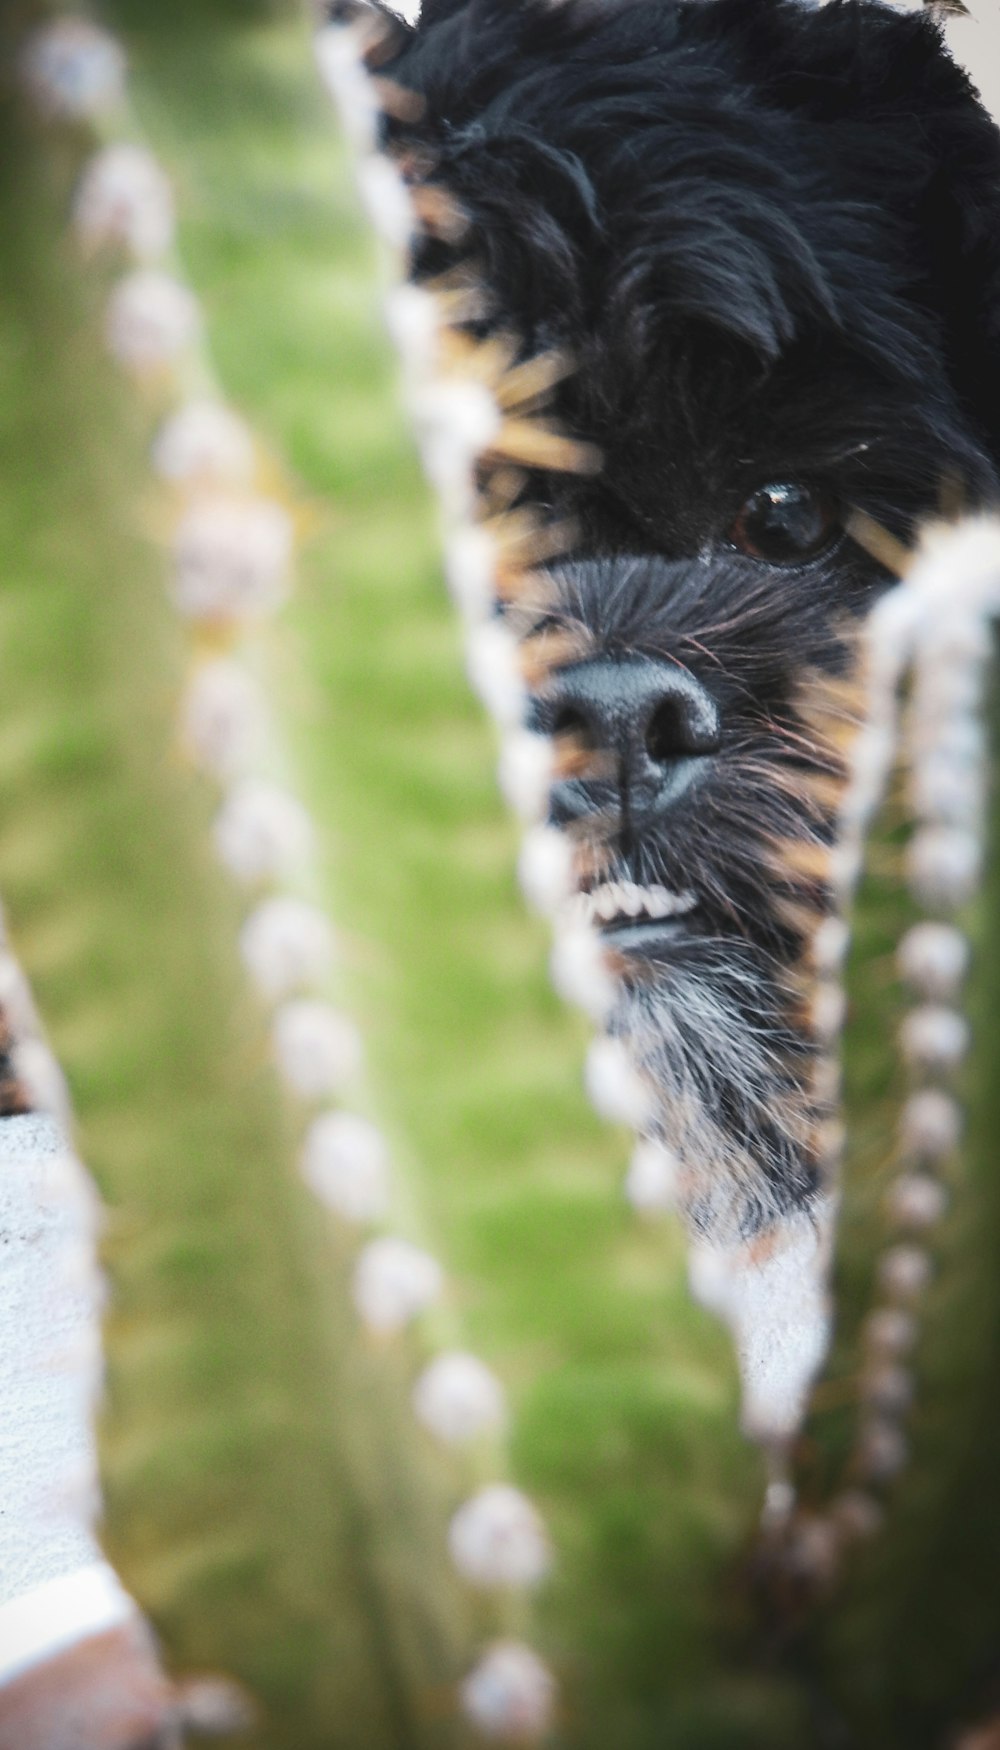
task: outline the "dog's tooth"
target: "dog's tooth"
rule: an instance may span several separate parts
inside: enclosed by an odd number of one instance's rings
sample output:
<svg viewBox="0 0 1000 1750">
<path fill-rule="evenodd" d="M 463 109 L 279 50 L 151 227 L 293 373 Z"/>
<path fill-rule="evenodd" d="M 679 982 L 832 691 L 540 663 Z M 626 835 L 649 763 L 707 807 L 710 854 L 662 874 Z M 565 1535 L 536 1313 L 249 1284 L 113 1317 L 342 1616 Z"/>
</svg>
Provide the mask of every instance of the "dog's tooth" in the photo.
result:
<svg viewBox="0 0 1000 1750">
<path fill-rule="evenodd" d="M 620 918 L 638 919 L 644 917 L 655 920 L 686 912 L 692 909 L 696 903 L 694 895 L 673 893 L 656 883 L 648 887 L 630 881 L 603 883 L 579 898 L 590 908 L 586 916 L 590 924 L 611 923 Z"/>
<path fill-rule="evenodd" d="M 648 891 L 646 902 L 647 909 L 651 917 L 655 919 L 661 919 L 671 915 L 674 908 L 672 898 L 663 888 L 653 888 Z"/>
<path fill-rule="evenodd" d="M 695 896 L 690 893 L 675 893 L 667 893 L 670 909 L 670 915 L 682 915 L 692 910 L 696 904 Z"/>
<path fill-rule="evenodd" d="M 625 915 L 635 918 L 640 915 L 644 909 L 645 901 L 644 891 L 631 882 L 621 884 L 620 893 L 620 899 L 621 909 Z"/>
<path fill-rule="evenodd" d="M 618 889 L 617 884 L 610 883 L 602 886 L 597 892 L 595 899 L 597 915 L 605 921 L 610 921 L 618 915 L 619 905 Z"/>
</svg>

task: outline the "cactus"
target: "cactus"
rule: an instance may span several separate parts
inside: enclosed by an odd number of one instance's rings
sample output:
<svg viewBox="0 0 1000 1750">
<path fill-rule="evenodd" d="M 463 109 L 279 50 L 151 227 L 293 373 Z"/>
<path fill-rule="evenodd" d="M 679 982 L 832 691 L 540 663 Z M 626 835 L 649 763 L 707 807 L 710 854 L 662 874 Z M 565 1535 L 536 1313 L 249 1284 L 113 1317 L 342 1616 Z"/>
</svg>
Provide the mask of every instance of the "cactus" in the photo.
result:
<svg viewBox="0 0 1000 1750">
<path fill-rule="evenodd" d="M 577 1684 L 566 1728 L 641 1740 L 662 1688 L 663 1646 L 681 1673 L 715 1585 L 713 1554 L 737 1545 L 756 1509 L 758 1463 L 737 1437 L 723 1338 L 686 1302 L 680 1249 L 628 1230 L 615 1196 L 617 1146 L 598 1135 L 577 1094 L 579 1037 L 543 991 L 540 941 L 511 891 L 512 846 L 491 794 L 489 741 L 464 690 L 455 631 L 435 573 L 430 518 L 391 387 L 353 194 L 328 195 L 333 141 L 296 17 L 195 13 L 161 21 L 121 9 L 136 108 L 195 216 L 179 236 L 229 394 L 290 456 L 299 519 L 311 529 L 298 595 L 279 626 L 251 640 L 251 663 L 272 680 L 284 751 L 268 755 L 310 803 L 322 855 L 303 883 L 329 905 L 344 939 L 340 976 L 372 1057 L 371 1107 L 392 1139 L 399 1185 L 393 1225 L 448 1246 L 449 1299 L 413 1343 L 365 1338 L 350 1299 L 356 1246 L 340 1227 L 322 1236 L 293 1177 L 296 1119 L 269 1068 L 264 1013 L 239 983 L 240 899 L 211 865 L 213 793 L 179 752 L 176 713 L 190 658 L 163 591 L 163 558 L 135 525 L 170 536 L 172 505 L 153 496 L 140 454 L 157 424 L 156 381 L 137 400 L 103 355 L 102 324 L 120 264 L 84 270 L 62 232 L 88 141 L 30 133 L 6 158 L 23 172 L 5 202 L 19 241 L 14 332 L 39 334 L 38 310 L 60 342 L 29 353 L 12 451 L 53 451 L 8 600 L 8 724 L 49 700 L 40 746 L 10 730 L 9 817 L 0 873 L 16 936 L 72 1090 L 83 1152 L 113 1212 L 106 1253 L 114 1290 L 107 1332 L 109 1391 L 102 1432 L 106 1546 L 157 1628 L 172 1665 L 233 1672 L 265 1708 L 266 1743 L 462 1741 L 458 1684 L 493 1641 L 524 1641 Z M 533 1620 L 523 1590 L 464 1585 L 447 1556 L 449 1520 L 476 1487 L 504 1475 L 495 1439 L 453 1458 L 414 1424 L 407 1397 L 422 1357 L 444 1348 L 472 1349 L 504 1378 L 513 1407 L 510 1476 L 540 1507 L 560 1558 Z M 688 1440 L 712 1455 L 690 1484 L 698 1512 L 677 1513 L 678 1471 L 663 1467 L 680 1399 L 690 1402 Z M 54 579 L 44 529 L 75 531 Z M 185 384 L 203 393 L 206 366 L 186 351 Z M 726 1703 L 707 1691 L 691 1705 L 717 1714 Z M 482 1042 L 477 1066 L 466 1044 L 474 1022 Z M 242 102 L 265 81 L 266 105 Z"/>
<path fill-rule="evenodd" d="M 462 679 L 459 638 L 438 574 L 434 505 L 420 480 L 377 308 L 378 263 L 311 65 L 306 24 L 293 5 L 109 3 L 101 13 L 125 43 L 132 108 L 119 101 L 115 55 L 95 131 L 145 178 L 138 252 L 168 274 L 151 300 L 104 232 L 93 126 L 7 117 L 1 198 L 15 272 L 3 298 L 3 344 L 17 360 L 6 477 L 0 889 L 72 1095 L 80 1146 L 108 1204 L 107 1395 L 101 1430 L 105 1544 L 177 1671 L 214 1668 L 237 1677 L 259 1709 L 252 1739 L 269 1746 L 471 1745 L 484 1739 L 637 1749 L 926 1743 L 988 1710 L 988 1650 L 996 1641 L 988 1374 L 992 1342 L 988 882 L 968 921 L 981 943 L 969 1000 L 977 1037 L 966 1080 L 970 1117 L 920 1353 L 911 1463 L 903 1467 L 897 1409 L 910 1384 L 859 1362 L 882 1242 L 876 1175 L 905 1094 L 891 1041 L 902 1003 L 886 959 L 920 911 L 899 872 L 911 805 L 897 785 L 876 818 L 868 875 L 854 904 L 845 1098 L 848 1137 L 835 1347 L 804 1436 L 761 1535 L 765 1459 L 739 1435 L 737 1375 L 724 1333 L 688 1296 L 683 1242 L 670 1224 L 630 1219 L 617 1196 L 625 1130 L 598 1127 L 578 1094 L 584 1032 L 545 989 L 545 937 L 513 895 L 514 838 L 491 792 L 491 741 Z M 492 459 L 590 468 L 596 459 L 519 409 L 510 358 L 459 350 L 449 388 L 487 383 L 513 412 Z M 468 536 L 489 532 L 510 594 L 555 532 L 506 521 L 494 498 L 494 522 L 451 531 L 449 563 L 467 613 L 478 574 Z M 182 477 L 207 428 L 164 424 L 172 406 L 220 394 L 252 422 L 209 420 L 210 447 L 235 477 L 213 519 Z M 361 177 L 382 229 L 405 245 L 395 182 Z M 299 547 L 298 585 L 277 619 L 291 529 Z M 978 576 L 976 555 L 948 549 L 926 565 Z M 341 37 L 331 48 L 335 83 L 363 76 Z M 517 799 L 536 783 L 506 744 L 506 781 Z M 438 411 L 416 385 L 432 465 Z M 898 757 L 920 739 L 917 685 Z M 897 1294 L 918 1293 L 913 1257 L 897 1264 Z M 857 1380 L 876 1405 L 857 1444 Z M 256 732 L 254 745 L 217 733 L 220 716 Z M 148 337 L 167 330 L 176 356 L 153 362 Z M 488 617 L 471 639 L 476 666 L 496 630 Z M 326 970 L 324 918 L 335 922 L 339 952 Z M 627 1117 L 620 1079 L 604 1104 Z M 544 402 L 545 360 L 526 384 Z M 849 757 L 865 777 L 863 729 Z M 396 299 L 395 324 L 423 320 Z M 345 1133 L 355 1171 L 339 1175 Z"/>
<path fill-rule="evenodd" d="M 988 1160 L 994 1102 L 996 697 L 993 628 L 1000 583 L 1000 526 L 972 519 L 954 530 L 928 530 L 921 552 L 903 558 L 904 580 L 875 610 L 866 631 L 869 690 L 865 722 L 855 753 L 857 827 L 870 826 L 846 979 L 851 1015 L 844 1042 L 846 1153 L 836 1294 L 838 1335 L 803 1444 L 802 1495 L 819 1609 L 805 1636 L 830 1712 L 859 1744 L 938 1744 L 994 1707 L 989 1675 L 997 1636 L 997 1515 L 989 1482 L 997 1454 L 990 1399 L 997 1326 L 990 1257 L 996 1232 L 996 1196 Z M 858 1544 L 836 1585 L 835 1571 L 852 1539 Z"/>
<path fill-rule="evenodd" d="M 292 1170 L 302 1122 L 271 1068 L 265 1008 L 242 981 L 235 951 L 242 904 L 210 856 L 214 796 L 180 752 L 176 717 L 190 659 L 165 593 L 160 557 L 135 524 L 149 485 L 140 455 L 158 408 L 155 382 L 139 409 L 103 356 L 100 319 L 112 288 L 107 278 L 87 287 L 55 221 L 77 178 L 79 154 L 43 167 L 34 141 L 10 150 L 5 211 L 16 245 L 6 344 L 17 347 L 22 383 L 7 436 L 21 471 L 8 484 L 8 755 L 3 877 L 17 940 L 73 1091 L 83 1149 L 114 1212 L 106 1253 L 113 1286 L 103 1458 L 107 1545 L 178 1662 L 236 1671 L 269 1711 L 269 1742 L 331 1743 L 345 1718 L 371 1742 L 430 1741 L 437 1724 L 409 1725 L 409 1691 L 447 1684 L 467 1662 L 465 1613 L 440 1534 L 447 1477 L 420 1480 L 429 1458 L 421 1447 L 397 1470 L 407 1412 L 396 1355 L 373 1353 L 350 1310 L 351 1246 L 342 1232 L 323 1233 Z M 359 1528 L 373 1511 L 387 1526 L 372 1558 L 381 1571 L 376 1590 L 414 1595 L 398 1616 L 403 1639 L 384 1631 L 379 1607 L 346 1614 L 337 1598 L 366 1594 L 374 1579 L 358 1556 Z M 346 1415 L 359 1369 L 381 1377 L 361 1422 Z M 405 1681 L 397 1675 L 412 1659 L 420 1675 Z"/>
</svg>

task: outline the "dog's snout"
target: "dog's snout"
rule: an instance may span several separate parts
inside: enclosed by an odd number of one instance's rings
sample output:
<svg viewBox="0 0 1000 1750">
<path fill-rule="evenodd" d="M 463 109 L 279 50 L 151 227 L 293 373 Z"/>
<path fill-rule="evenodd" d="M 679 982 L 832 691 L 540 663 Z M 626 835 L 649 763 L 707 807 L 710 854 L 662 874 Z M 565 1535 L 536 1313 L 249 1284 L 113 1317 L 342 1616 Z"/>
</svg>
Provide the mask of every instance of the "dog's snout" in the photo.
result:
<svg viewBox="0 0 1000 1750">
<path fill-rule="evenodd" d="M 655 765 L 666 766 L 672 762 L 715 752 L 719 744 L 719 718 L 715 703 L 699 683 L 682 671 L 668 677 L 666 687 L 655 697 L 645 722 L 644 739 L 646 752 Z"/>
<path fill-rule="evenodd" d="M 570 666 L 557 673 L 550 685 L 539 725 L 554 735 L 571 738 L 577 746 L 594 754 L 594 773 L 602 775 L 634 803 L 663 808 L 683 795 L 706 756 L 716 752 L 720 744 L 721 726 L 718 706 L 703 684 L 687 670 L 662 660 L 639 656 L 616 659 L 600 659 Z M 587 806 L 586 786 L 576 782 L 562 787 L 567 794 L 553 799 L 559 813 L 578 814 Z"/>
</svg>

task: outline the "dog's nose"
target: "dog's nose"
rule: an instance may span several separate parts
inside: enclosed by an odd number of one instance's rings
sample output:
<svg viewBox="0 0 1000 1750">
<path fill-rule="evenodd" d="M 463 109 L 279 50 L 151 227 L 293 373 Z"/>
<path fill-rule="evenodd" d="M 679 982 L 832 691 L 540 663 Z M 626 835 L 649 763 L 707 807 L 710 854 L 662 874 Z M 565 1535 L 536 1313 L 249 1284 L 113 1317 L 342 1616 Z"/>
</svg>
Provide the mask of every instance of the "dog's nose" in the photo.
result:
<svg viewBox="0 0 1000 1750">
<path fill-rule="evenodd" d="M 539 725 L 555 736 L 565 736 L 594 754 L 593 771 L 616 788 L 627 806 L 660 810 L 675 803 L 689 787 L 706 757 L 717 751 L 722 737 L 718 706 L 703 684 L 685 668 L 650 657 L 636 656 L 617 659 L 604 658 L 566 667 L 555 674 L 547 690 Z M 594 787 L 585 780 L 572 779 L 556 784 L 551 800 L 555 819 L 578 817 L 595 805 Z"/>
</svg>

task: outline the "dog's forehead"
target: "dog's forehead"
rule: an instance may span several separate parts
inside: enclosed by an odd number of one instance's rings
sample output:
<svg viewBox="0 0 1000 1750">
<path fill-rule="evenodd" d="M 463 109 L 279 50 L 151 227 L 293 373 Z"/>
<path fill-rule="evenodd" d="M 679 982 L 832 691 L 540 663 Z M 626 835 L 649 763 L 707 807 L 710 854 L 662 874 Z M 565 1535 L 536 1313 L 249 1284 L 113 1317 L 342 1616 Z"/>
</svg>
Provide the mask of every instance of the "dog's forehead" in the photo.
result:
<svg viewBox="0 0 1000 1750">
<path fill-rule="evenodd" d="M 600 359 L 634 397 L 627 359 L 645 376 L 661 345 L 694 319 L 709 322 L 771 363 L 805 331 L 837 333 L 873 366 L 923 384 L 948 354 L 970 400 L 994 412 L 1000 397 L 1000 349 L 984 325 L 1000 284 L 1000 141 L 928 19 L 867 0 L 816 8 L 791 0 L 538 0 L 451 0 L 430 10 L 393 72 L 427 99 L 417 135 L 473 220 L 482 274 L 531 344 L 563 335 L 573 346 L 593 333 Z"/>
</svg>

